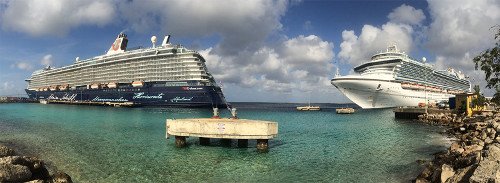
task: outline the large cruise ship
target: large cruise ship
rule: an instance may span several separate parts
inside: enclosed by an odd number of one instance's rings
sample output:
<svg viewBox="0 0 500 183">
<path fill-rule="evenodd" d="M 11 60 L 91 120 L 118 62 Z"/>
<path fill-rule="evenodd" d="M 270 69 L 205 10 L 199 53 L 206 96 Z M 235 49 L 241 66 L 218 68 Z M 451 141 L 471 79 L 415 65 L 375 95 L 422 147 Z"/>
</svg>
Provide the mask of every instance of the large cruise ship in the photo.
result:
<svg viewBox="0 0 500 183">
<path fill-rule="evenodd" d="M 399 51 L 395 45 L 389 46 L 386 51 L 376 54 L 371 57 L 371 61 L 364 63 L 354 68 L 356 74 L 344 76 L 340 76 L 338 72 L 330 82 L 353 102 L 363 108 L 385 108 L 403 106 L 416 106 L 420 103 L 433 102 L 446 101 L 451 97 L 459 93 L 470 92 L 471 86 L 470 82 L 466 76 L 459 71 L 450 68 L 446 70 L 436 70 L 433 65 L 426 63 L 425 57 L 421 61 L 417 61 L 404 53 Z"/>
<path fill-rule="evenodd" d="M 77 56 L 74 64 L 58 68 L 48 67 L 34 72 L 30 78 L 26 79 L 28 86 L 25 90 L 30 98 L 35 99 L 81 101 L 104 102 L 132 102 L 138 105 L 152 105 L 194 107 L 221 107 L 226 105 L 225 99 L 221 89 L 207 70 L 204 58 L 198 53 L 179 45 L 173 45 L 169 43 L 170 36 L 166 36 L 160 46 L 156 46 L 156 36 L 151 37 L 153 47 L 127 50 L 128 40 L 126 34 L 120 33 L 105 55 L 98 56 L 80 61 Z"/>
</svg>

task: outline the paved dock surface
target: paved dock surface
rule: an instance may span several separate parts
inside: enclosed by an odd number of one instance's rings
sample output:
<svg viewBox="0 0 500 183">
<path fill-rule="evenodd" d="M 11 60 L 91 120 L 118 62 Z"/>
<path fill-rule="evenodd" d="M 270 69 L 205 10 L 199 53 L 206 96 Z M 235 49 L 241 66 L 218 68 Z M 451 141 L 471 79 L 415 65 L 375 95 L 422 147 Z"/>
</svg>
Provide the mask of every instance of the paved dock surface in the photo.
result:
<svg viewBox="0 0 500 183">
<path fill-rule="evenodd" d="M 167 135 L 182 136 L 190 136 L 210 138 L 246 139 L 268 139 L 275 138 L 278 133 L 278 124 L 275 122 L 258 120 L 236 119 L 223 119 L 201 118 L 197 118 L 193 119 L 167 119 Z"/>
</svg>

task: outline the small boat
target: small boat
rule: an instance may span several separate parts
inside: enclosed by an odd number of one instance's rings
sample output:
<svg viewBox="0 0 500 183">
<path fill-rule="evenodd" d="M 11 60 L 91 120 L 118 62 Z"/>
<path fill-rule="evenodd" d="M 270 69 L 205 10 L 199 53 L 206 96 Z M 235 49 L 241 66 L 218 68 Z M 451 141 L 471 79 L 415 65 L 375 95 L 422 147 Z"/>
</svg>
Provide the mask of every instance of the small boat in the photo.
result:
<svg viewBox="0 0 500 183">
<path fill-rule="evenodd" d="M 307 105 L 309 106 L 303 106 L 297 107 L 297 110 L 302 111 L 318 111 L 322 109 L 318 106 L 313 106 Z"/>
<path fill-rule="evenodd" d="M 337 108 L 336 111 L 337 114 L 351 114 L 355 112 L 356 111 L 352 108 Z"/>
<path fill-rule="evenodd" d="M 144 83 L 143 81 L 134 81 L 133 83 L 132 81 L 132 86 L 135 87 L 143 87 Z"/>
<path fill-rule="evenodd" d="M 108 83 L 107 86 L 109 88 L 116 88 L 117 84 L 116 86 L 116 83 L 112 82 L 110 83 Z"/>
<path fill-rule="evenodd" d="M 49 103 L 48 100 L 42 99 L 41 98 L 39 102 L 42 104 L 48 104 Z"/>
</svg>

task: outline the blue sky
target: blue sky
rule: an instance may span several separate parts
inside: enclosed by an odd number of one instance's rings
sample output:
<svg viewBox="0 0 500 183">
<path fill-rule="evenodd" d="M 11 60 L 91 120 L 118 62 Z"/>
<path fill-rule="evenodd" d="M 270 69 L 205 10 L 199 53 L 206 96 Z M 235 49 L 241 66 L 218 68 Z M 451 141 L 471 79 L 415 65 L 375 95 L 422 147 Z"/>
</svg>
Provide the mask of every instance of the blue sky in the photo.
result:
<svg viewBox="0 0 500 183">
<path fill-rule="evenodd" d="M 352 67 L 365 61 L 374 53 L 385 48 L 389 44 L 394 43 L 415 58 L 425 57 L 438 68 L 444 69 L 451 67 L 461 70 L 470 76 L 474 82 L 484 86 L 483 75 L 473 69 L 471 59 L 481 51 L 493 45 L 493 31 L 489 28 L 500 22 L 500 2 L 495 0 L 462 1 L 448 0 L 417 0 L 405 1 L 389 0 L 371 1 L 365 0 L 343 1 L 258 0 L 248 1 L 226 0 L 196 0 L 174 1 L 167 0 L 119 1 L 76 0 L 72 1 L 56 0 L 39 1 L 33 0 L 0 0 L 0 95 L 11 95 L 22 94 L 26 85 L 24 81 L 33 71 L 48 65 L 61 66 L 73 63 L 76 57 L 87 58 L 102 54 L 107 50 L 118 33 L 124 30 L 129 38 L 129 47 L 142 46 L 151 46 L 150 37 L 172 34 L 171 41 L 198 51 L 206 58 L 209 69 L 218 81 L 222 82 L 226 97 L 231 101 L 288 102 L 307 102 L 310 97 L 312 102 L 349 102 L 329 81 L 339 66 L 342 75 L 352 73 Z"/>
</svg>

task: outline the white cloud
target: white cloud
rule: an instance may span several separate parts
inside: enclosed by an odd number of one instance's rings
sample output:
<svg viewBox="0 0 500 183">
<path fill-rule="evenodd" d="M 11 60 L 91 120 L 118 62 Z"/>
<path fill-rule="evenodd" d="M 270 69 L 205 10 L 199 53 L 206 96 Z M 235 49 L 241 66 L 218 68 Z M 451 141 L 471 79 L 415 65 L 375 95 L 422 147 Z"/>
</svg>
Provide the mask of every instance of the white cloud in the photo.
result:
<svg viewBox="0 0 500 183">
<path fill-rule="evenodd" d="M 232 55 L 237 54 L 240 50 L 251 49 L 253 51 L 257 50 L 261 47 L 261 43 L 274 31 L 281 29 L 282 26 L 279 20 L 284 14 L 288 4 L 287 0 L 278 0 L 274 1 L 264 0 L 243 1 L 235 0 L 227 0 L 211 1 L 209 4 L 202 0 L 186 0 L 182 1 L 170 0 L 152 0 L 148 1 L 129 1 L 124 3 L 120 3 L 119 7 L 124 19 L 129 23 L 132 29 L 140 32 L 143 31 L 160 28 L 162 32 L 167 32 L 177 36 L 203 37 L 216 35 L 221 37 L 221 42 L 212 50 L 221 55 Z"/>
<path fill-rule="evenodd" d="M 66 34 L 70 29 L 78 27 L 82 25 L 95 25 L 102 26 L 111 22 L 115 16 L 115 6 L 112 1 L 84 0 L 74 0 L 70 1 L 62 0 L 46 0 L 42 1 L 36 0 L 8 0 L 6 4 L 5 11 L 0 11 L 1 25 L 4 30 L 24 32 L 34 36 L 51 35 L 61 36 Z"/>
<path fill-rule="evenodd" d="M 415 9 L 414 7 L 404 4 L 393 10 L 388 16 L 391 22 L 398 23 L 408 24 L 413 25 L 420 25 L 422 21 L 426 18 L 422 10 L 418 9 Z"/>
<path fill-rule="evenodd" d="M 443 68 L 450 67 L 461 70 L 471 77 L 474 85 L 478 83 L 483 87 L 486 85 L 482 71 L 475 71 L 472 58 L 478 55 L 481 51 L 494 46 L 494 31 L 491 27 L 499 24 L 500 20 L 500 1 L 492 0 L 484 0 L 470 1 L 464 0 L 460 1 L 450 0 L 429 0 L 429 8 L 433 21 L 430 25 L 427 34 L 428 44 L 429 49 L 436 55 L 436 65 L 443 67 Z M 492 95 L 491 90 L 486 93 Z"/>
<path fill-rule="evenodd" d="M 52 55 L 50 54 L 46 55 L 45 55 L 40 62 L 41 64 L 41 65 L 45 66 L 49 66 L 52 65 L 53 61 L 52 60 Z"/>
<path fill-rule="evenodd" d="M 338 55 L 340 59 L 354 66 L 358 65 L 369 60 L 373 54 L 386 48 L 392 44 L 396 44 L 400 50 L 407 52 L 411 51 L 413 44 L 413 40 L 412 35 L 414 31 L 411 25 L 388 22 L 379 28 L 371 25 L 364 25 L 359 36 L 355 35 L 354 31 L 343 30 L 342 35 L 343 41 L 340 46 L 341 49 Z"/>
<path fill-rule="evenodd" d="M 493 44 L 493 32 L 490 28 L 500 23 L 500 1 L 494 0 L 483 0 L 471 1 L 463 0 L 459 1 L 451 0 L 429 0 L 429 4 L 430 12 L 433 17 L 433 21 L 430 26 L 428 34 L 429 40 L 429 47 L 437 54 L 448 56 L 464 55 L 466 52 L 482 50 L 486 47 L 491 47 Z M 450 4 L 455 4 L 455 6 L 450 6 Z"/>
<path fill-rule="evenodd" d="M 32 70 L 34 68 L 33 65 L 28 62 L 25 62 L 21 61 L 19 62 L 18 62 L 14 64 L 11 65 L 11 68 L 15 68 L 23 70 L 28 71 Z"/>
<path fill-rule="evenodd" d="M 10 95 L 15 88 L 15 85 L 11 82 L 7 81 L 2 83 L 1 82 L 0 89 L 0 96 L 5 95 Z"/>
<path fill-rule="evenodd" d="M 290 93 L 294 92 L 295 90 L 308 91 L 315 89 L 324 91 L 332 89 L 328 76 L 333 70 L 332 60 L 334 56 L 333 49 L 333 44 L 323 40 L 315 35 L 301 36 L 285 40 L 275 47 L 266 46 L 253 53 L 242 52 L 235 56 L 221 56 L 212 51 L 212 48 L 207 49 L 200 52 L 207 61 L 207 66 L 217 80 L 227 83 L 237 84 L 246 87 L 253 87 L 254 89 L 268 91 Z"/>
</svg>

